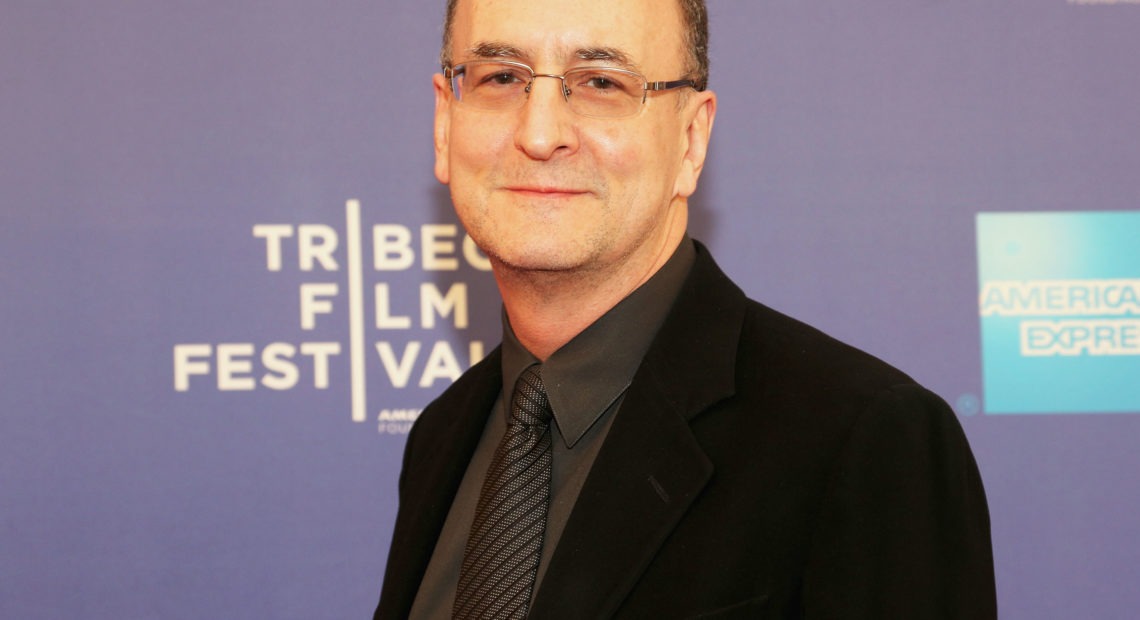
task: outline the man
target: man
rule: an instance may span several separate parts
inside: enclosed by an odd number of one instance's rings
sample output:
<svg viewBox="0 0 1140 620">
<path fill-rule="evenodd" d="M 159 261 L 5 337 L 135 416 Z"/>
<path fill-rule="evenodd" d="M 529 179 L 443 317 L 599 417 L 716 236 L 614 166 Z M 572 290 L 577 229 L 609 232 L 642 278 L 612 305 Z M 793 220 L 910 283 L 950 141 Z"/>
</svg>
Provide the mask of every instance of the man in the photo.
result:
<svg viewBox="0 0 1140 620">
<path fill-rule="evenodd" d="M 722 274 L 704 248 L 686 237 L 687 205 L 702 168 L 717 106 L 707 80 L 707 24 L 700 0 L 452 0 L 445 25 L 444 74 L 434 76 L 436 176 L 449 187 L 458 216 L 489 259 L 504 303 L 504 342 L 425 410 L 409 437 L 400 484 L 400 507 L 376 618 L 990 618 L 996 616 L 987 509 L 977 468 L 955 417 L 940 400 L 891 367 L 748 299 Z"/>
</svg>

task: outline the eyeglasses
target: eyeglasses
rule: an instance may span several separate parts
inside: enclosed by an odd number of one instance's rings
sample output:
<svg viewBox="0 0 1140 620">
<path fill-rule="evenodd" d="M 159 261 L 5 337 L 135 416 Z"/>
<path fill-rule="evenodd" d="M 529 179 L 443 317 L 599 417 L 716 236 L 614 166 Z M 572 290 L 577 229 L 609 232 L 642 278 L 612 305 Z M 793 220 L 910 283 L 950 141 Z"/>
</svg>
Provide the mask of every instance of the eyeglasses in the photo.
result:
<svg viewBox="0 0 1140 620">
<path fill-rule="evenodd" d="M 535 79 L 539 77 L 555 78 L 561 81 L 563 96 L 572 111 L 583 116 L 599 118 L 618 118 L 631 116 L 637 113 L 646 100 L 649 91 L 665 91 L 685 87 L 697 88 L 695 81 L 687 79 L 663 82 L 648 82 L 645 77 L 633 71 L 609 67 L 581 67 L 569 69 L 562 75 L 536 73 L 527 65 L 513 61 L 479 60 L 444 68 L 444 74 L 450 81 L 452 91 L 460 103 L 481 109 L 495 111 L 519 108 L 527 100 Z"/>
</svg>

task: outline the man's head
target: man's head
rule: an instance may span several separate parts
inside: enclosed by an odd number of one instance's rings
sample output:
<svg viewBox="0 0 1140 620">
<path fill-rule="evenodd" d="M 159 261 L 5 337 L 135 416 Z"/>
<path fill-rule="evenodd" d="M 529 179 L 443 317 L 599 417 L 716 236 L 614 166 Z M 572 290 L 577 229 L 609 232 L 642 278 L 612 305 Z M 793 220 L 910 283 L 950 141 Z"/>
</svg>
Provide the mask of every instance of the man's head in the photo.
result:
<svg viewBox="0 0 1140 620">
<path fill-rule="evenodd" d="M 686 2 L 661 6 L 660 0 L 457 0 L 449 6 L 445 68 L 458 70 L 466 86 L 457 93 L 448 77 L 435 75 L 436 112 L 435 137 L 437 178 L 450 186 L 455 209 L 468 232 L 497 268 L 530 273 L 593 273 L 598 281 L 640 282 L 657 270 L 683 236 L 687 221 L 687 198 L 694 190 L 704 159 L 715 110 L 715 94 L 690 88 L 642 92 L 643 84 L 691 79 L 692 58 Z M 561 80 L 565 73 L 607 66 L 640 76 L 633 91 L 614 91 L 610 82 L 587 75 L 586 81 Z M 599 118 L 582 111 L 589 90 L 596 98 L 619 92 L 633 100 L 618 118 Z M 486 88 L 501 103 L 504 88 L 517 95 L 506 105 L 487 106 L 461 93 Z M 475 65 L 490 61 L 526 65 L 521 71 L 481 73 L 477 83 Z M 697 20 L 704 31 L 703 6 Z"/>
</svg>

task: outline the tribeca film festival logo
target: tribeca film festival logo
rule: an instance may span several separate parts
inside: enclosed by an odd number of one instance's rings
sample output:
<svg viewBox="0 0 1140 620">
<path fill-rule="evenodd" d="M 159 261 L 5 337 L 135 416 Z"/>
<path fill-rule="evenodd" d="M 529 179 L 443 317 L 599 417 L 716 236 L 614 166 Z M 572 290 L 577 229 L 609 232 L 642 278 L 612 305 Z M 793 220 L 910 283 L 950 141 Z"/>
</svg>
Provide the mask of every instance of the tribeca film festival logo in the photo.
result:
<svg viewBox="0 0 1140 620">
<path fill-rule="evenodd" d="M 979 273 L 979 311 L 981 325 L 985 410 L 989 413 L 1077 413 L 1140 412 L 1140 211 L 1116 212 L 1055 212 L 981 213 L 977 218 Z"/>
<path fill-rule="evenodd" d="M 296 250 L 297 268 L 303 273 L 320 274 L 339 281 L 342 270 L 348 274 L 346 292 L 337 281 L 306 282 L 299 285 L 299 325 L 302 332 L 314 331 L 320 321 L 334 320 L 340 303 L 347 305 L 348 341 L 271 342 L 260 349 L 249 342 L 183 343 L 173 345 L 173 381 L 176 392 L 210 389 L 226 393 L 264 389 L 281 391 L 310 386 L 318 390 L 329 389 L 332 359 L 348 355 L 352 421 L 362 423 L 369 421 L 366 369 L 377 361 L 389 385 L 397 390 L 411 386 L 431 388 L 439 381 L 453 382 L 466 368 L 485 357 L 484 342 L 471 340 L 461 352 L 447 340 L 426 341 L 414 339 L 399 347 L 386 338 L 367 343 L 366 323 L 383 332 L 406 334 L 416 328 L 430 334 L 444 320 L 458 332 L 469 328 L 468 283 L 456 281 L 445 289 L 434 282 L 420 282 L 416 290 L 394 290 L 390 282 L 377 282 L 367 291 L 364 282 L 364 245 L 371 241 L 372 271 L 382 273 L 406 271 L 419 266 L 424 273 L 458 271 L 461 261 L 480 271 L 490 271 L 490 262 L 455 224 L 429 224 L 421 226 L 417 240 L 411 228 L 396 224 L 374 224 L 368 232 L 362 226 L 359 200 L 346 201 L 344 261 L 337 257 L 342 242 L 335 228 L 324 224 L 296 224 L 270 223 L 253 225 L 251 240 L 264 246 L 265 270 L 278 273 L 287 268 L 283 259 L 285 244 Z M 374 418 L 381 433 L 405 434 L 421 411 L 417 409 L 381 408 Z M 393 299 L 418 297 L 419 316 L 394 312 Z M 366 318 L 366 294 L 371 294 L 373 314 Z M 311 368 L 312 377 L 302 377 L 302 368 Z"/>
</svg>

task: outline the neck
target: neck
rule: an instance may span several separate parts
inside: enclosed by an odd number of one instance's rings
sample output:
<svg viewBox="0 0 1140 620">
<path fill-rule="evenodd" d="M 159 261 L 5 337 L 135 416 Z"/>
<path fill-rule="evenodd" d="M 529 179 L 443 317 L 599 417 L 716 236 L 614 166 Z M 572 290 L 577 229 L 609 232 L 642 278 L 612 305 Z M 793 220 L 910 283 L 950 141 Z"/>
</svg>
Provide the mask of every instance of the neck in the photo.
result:
<svg viewBox="0 0 1140 620">
<path fill-rule="evenodd" d="M 683 226 L 637 256 L 619 262 L 613 270 L 550 272 L 533 272 L 512 270 L 502 265 L 495 265 L 494 273 L 513 332 L 523 346 L 540 361 L 544 361 L 652 277 L 670 258 L 684 237 L 685 230 Z"/>
</svg>

